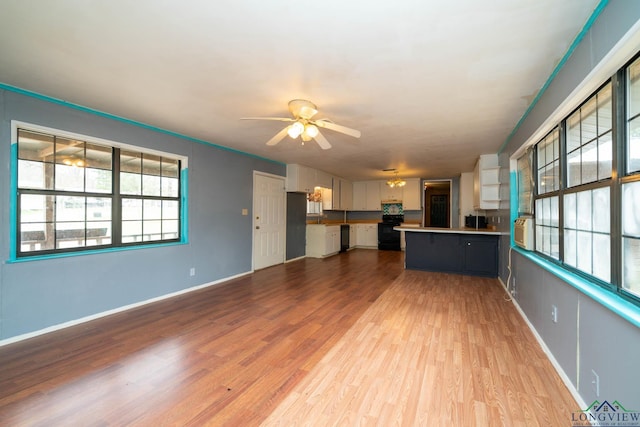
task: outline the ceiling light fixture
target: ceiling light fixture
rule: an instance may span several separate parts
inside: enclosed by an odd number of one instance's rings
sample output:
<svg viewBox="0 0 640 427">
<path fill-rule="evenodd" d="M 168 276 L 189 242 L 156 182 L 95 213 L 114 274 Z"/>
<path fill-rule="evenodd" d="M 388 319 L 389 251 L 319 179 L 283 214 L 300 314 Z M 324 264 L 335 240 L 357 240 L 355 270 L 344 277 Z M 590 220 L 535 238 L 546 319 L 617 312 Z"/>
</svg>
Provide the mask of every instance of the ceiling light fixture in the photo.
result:
<svg viewBox="0 0 640 427">
<path fill-rule="evenodd" d="M 300 121 L 296 121 L 291 125 L 290 126 L 287 132 L 289 136 L 293 139 L 295 139 L 303 133 L 305 129 L 305 125 Z"/>
<path fill-rule="evenodd" d="M 388 180 L 386 183 L 388 186 L 392 188 L 397 187 L 402 187 L 406 184 L 406 180 L 400 179 L 398 175 L 398 171 L 397 170 L 393 172 L 395 174 L 393 178 Z"/>
</svg>

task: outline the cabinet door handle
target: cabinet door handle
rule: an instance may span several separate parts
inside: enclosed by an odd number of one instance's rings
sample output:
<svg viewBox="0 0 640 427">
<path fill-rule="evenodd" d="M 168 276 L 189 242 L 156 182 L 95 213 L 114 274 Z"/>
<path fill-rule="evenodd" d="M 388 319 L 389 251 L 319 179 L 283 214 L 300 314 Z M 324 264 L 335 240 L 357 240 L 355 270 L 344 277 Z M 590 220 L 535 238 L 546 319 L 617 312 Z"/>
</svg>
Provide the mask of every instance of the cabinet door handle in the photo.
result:
<svg viewBox="0 0 640 427">
<path fill-rule="evenodd" d="M 471 242 L 467 242 L 467 245 L 470 246 L 471 246 Z"/>
<path fill-rule="evenodd" d="M 260 229 L 260 226 L 256 226 L 256 229 Z"/>
</svg>

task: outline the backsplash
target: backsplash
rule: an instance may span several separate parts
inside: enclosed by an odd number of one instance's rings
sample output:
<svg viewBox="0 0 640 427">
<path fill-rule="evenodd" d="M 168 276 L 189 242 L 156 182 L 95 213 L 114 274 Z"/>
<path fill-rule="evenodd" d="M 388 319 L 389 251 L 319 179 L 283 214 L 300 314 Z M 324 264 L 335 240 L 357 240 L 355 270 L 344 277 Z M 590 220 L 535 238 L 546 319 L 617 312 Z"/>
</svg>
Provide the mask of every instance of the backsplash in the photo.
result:
<svg viewBox="0 0 640 427">
<path fill-rule="evenodd" d="M 382 211 L 383 215 L 400 215 L 404 214 L 403 207 L 402 203 L 383 203 L 382 206 Z"/>
</svg>

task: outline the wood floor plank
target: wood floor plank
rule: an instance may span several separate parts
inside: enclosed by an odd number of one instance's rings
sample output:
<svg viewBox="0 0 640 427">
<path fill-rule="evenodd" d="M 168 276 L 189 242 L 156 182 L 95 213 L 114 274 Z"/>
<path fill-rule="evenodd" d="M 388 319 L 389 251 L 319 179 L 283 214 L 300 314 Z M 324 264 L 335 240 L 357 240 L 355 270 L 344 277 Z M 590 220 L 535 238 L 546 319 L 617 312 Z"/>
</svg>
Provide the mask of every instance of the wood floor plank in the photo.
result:
<svg viewBox="0 0 640 427">
<path fill-rule="evenodd" d="M 563 425 L 577 406 L 496 280 L 403 270 L 402 252 L 357 250 L 326 259 L 306 259 L 262 270 L 226 283 L 13 344 L 0 347 L 0 425 L 23 426 L 119 426 L 123 425 L 152 426 L 246 426 L 345 425 L 414 426 Z"/>
</svg>

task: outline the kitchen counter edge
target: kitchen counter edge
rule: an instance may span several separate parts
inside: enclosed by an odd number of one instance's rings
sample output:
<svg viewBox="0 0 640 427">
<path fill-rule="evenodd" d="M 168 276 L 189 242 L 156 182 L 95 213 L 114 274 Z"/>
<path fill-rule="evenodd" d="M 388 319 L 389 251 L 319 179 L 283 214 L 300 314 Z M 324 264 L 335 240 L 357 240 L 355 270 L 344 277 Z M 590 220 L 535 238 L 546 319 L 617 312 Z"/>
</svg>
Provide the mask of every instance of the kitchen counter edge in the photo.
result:
<svg viewBox="0 0 640 427">
<path fill-rule="evenodd" d="M 448 228 L 426 227 L 404 226 L 398 226 L 393 229 L 397 231 L 414 232 L 441 233 L 450 234 L 459 234 L 494 235 L 507 235 L 510 233 L 501 231 L 486 229 L 462 228 Z"/>
</svg>

